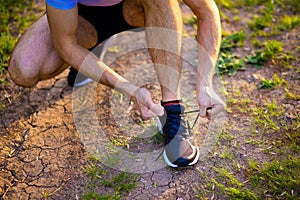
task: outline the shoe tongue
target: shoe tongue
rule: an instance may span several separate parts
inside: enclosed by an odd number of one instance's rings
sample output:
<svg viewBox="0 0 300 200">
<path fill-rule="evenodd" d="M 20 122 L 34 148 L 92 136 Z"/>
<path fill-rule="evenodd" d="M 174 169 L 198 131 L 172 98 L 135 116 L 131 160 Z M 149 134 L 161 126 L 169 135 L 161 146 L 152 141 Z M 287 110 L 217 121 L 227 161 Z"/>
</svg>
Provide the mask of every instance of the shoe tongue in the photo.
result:
<svg viewBox="0 0 300 200">
<path fill-rule="evenodd" d="M 173 104 L 169 105 L 165 105 L 164 108 L 167 114 L 179 114 L 183 113 L 185 108 L 184 107 L 183 105 L 179 104 Z"/>
</svg>

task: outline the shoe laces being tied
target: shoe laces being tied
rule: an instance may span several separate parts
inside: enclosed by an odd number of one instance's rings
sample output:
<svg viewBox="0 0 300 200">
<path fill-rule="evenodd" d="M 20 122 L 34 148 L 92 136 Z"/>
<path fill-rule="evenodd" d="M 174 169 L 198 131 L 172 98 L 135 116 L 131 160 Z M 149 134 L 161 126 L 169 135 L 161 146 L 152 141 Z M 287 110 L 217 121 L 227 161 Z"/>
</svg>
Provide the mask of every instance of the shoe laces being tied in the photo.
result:
<svg viewBox="0 0 300 200">
<path fill-rule="evenodd" d="M 164 158 L 168 165 L 172 167 L 185 166 L 195 163 L 198 159 L 198 147 L 194 146 L 190 141 L 191 137 L 191 128 L 188 122 L 185 117 L 187 113 L 184 113 L 184 106 L 180 105 L 174 105 L 165 107 L 165 112 L 164 116 L 160 118 L 162 124 L 164 124 L 163 128 L 163 132 L 165 137 L 165 147 L 163 152 Z"/>
<path fill-rule="evenodd" d="M 164 124 L 163 129 L 163 134 L 164 132 L 166 138 L 165 145 L 168 145 L 173 139 L 182 140 L 186 140 L 191 138 L 192 134 L 192 130 L 194 127 L 200 115 L 199 110 L 195 110 L 186 112 L 184 112 L 184 107 L 180 105 L 180 110 L 168 110 L 168 112 L 163 116 L 161 120 L 162 124 Z M 198 114 L 192 126 L 191 127 L 189 122 L 186 118 L 187 114 L 192 113 L 196 113 L 194 112 L 198 112 Z M 168 121 L 168 123 L 164 122 Z"/>
</svg>

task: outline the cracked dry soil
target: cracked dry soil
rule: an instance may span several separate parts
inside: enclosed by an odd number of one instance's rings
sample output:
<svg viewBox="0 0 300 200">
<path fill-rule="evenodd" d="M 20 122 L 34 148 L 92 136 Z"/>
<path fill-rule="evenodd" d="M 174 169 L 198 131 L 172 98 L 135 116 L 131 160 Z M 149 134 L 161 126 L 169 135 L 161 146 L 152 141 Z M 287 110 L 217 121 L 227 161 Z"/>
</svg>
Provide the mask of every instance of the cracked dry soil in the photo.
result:
<svg viewBox="0 0 300 200">
<path fill-rule="evenodd" d="M 89 163 L 90 153 L 81 139 L 76 129 L 73 117 L 72 102 L 72 88 L 68 87 L 66 82 L 67 70 L 60 75 L 52 79 L 41 82 L 34 88 L 22 88 L 16 85 L 8 78 L 8 85 L 3 88 L 1 94 L 8 95 L 7 105 L 0 113 L 0 198 L 5 200 L 24 199 L 81 199 L 89 180 L 88 175 L 81 170 Z M 202 179 L 212 178 L 216 175 L 211 168 L 224 164 L 220 156 L 214 152 L 223 148 L 226 144 L 221 143 L 206 160 L 199 162 L 196 166 L 179 170 L 174 170 L 165 167 L 155 171 L 141 174 L 136 187 L 122 198 L 129 199 L 197 199 L 196 194 L 193 188 L 200 184 Z M 287 117 L 292 118 L 300 109 L 298 101 L 285 100 L 283 88 L 274 92 L 257 90 L 258 77 L 271 78 L 272 73 L 284 74 L 286 80 L 290 81 L 295 91 L 299 93 L 299 75 L 289 71 L 270 66 L 258 70 L 251 68 L 244 72 L 238 72 L 235 77 L 224 76 L 224 82 L 227 82 L 226 88 L 229 93 L 235 90 L 243 91 L 243 95 L 255 102 L 260 102 L 265 99 L 276 99 L 287 106 L 286 113 Z M 232 130 L 232 134 L 240 145 L 239 149 L 234 149 L 236 159 L 241 165 L 247 163 L 247 158 L 257 158 L 261 160 L 270 160 L 258 148 L 244 142 L 248 136 L 249 126 L 248 115 L 235 116 L 234 113 L 228 115 L 230 123 L 235 125 L 236 129 Z M 112 121 L 111 104 L 108 103 L 113 92 L 100 84 L 97 88 L 97 116 L 101 124 L 107 131 L 107 135 L 119 135 L 118 128 Z M 146 50 L 140 50 L 123 56 L 114 62 L 112 67 L 121 74 L 128 71 L 128 66 L 151 66 L 151 60 Z M 289 41 L 291 50 L 299 44 L 299 28 L 286 35 L 285 39 Z M 135 151 L 145 151 L 149 148 L 160 148 L 144 141 L 140 144 L 136 142 L 131 144 Z M 152 92 L 154 101 L 159 102 L 159 93 L 157 84 L 144 85 Z M 120 172 L 103 165 L 103 169 L 112 176 Z M 139 121 L 135 109 L 128 113 L 134 121 Z M 241 180 L 245 180 L 245 176 L 242 172 L 237 175 Z M 201 127 L 205 130 L 207 123 L 203 120 Z M 185 77 L 192 79 L 194 75 L 186 73 Z M 221 199 L 224 197 L 212 194 L 215 199 Z M 106 190 L 105 186 L 99 189 L 100 193 Z M 187 30 L 193 34 L 193 30 L 187 26 Z M 199 172 L 203 172 L 208 177 L 204 177 Z M 146 74 L 139 78 L 148 78 Z M 108 52 L 108 59 L 110 54 L 115 52 Z"/>
<path fill-rule="evenodd" d="M 1 160 L 0 165 L 0 193 L 3 199 L 45 199 L 45 194 L 49 194 L 49 199 L 74 199 L 81 198 L 89 178 L 82 169 L 89 161 L 89 153 L 80 139 L 74 123 L 72 112 L 72 88 L 68 87 L 66 82 L 67 71 L 53 79 L 41 82 L 35 87 L 30 89 L 23 89 L 11 83 L 12 90 L 21 92 L 13 99 L 11 104 L 0 113 L 1 122 L 0 155 Z M 152 172 L 141 174 L 137 187 L 124 198 L 133 199 L 156 199 L 174 198 L 191 199 L 195 196 L 190 184 L 199 179 L 198 169 L 192 167 L 182 170 L 172 170 L 165 168 Z M 98 104 L 97 115 L 101 124 L 111 135 L 118 134 L 118 129 L 111 119 L 109 100 L 113 90 L 100 85 L 97 88 L 97 100 Z M 143 61 L 145 65 L 151 65 L 150 58 L 146 50 L 141 50 L 122 57 L 112 67 L 121 74 L 124 69 L 128 58 L 132 57 L 136 65 L 140 65 Z M 162 145 L 156 147 L 150 144 L 141 142 L 131 144 L 136 150 L 143 151 L 149 148 L 158 148 Z M 159 94 L 158 85 L 147 86 L 154 95 L 154 100 L 159 101 Z M 115 174 L 119 172 L 103 165 L 103 168 L 111 174 Z M 136 110 L 132 110 L 132 118 L 137 118 Z"/>
</svg>

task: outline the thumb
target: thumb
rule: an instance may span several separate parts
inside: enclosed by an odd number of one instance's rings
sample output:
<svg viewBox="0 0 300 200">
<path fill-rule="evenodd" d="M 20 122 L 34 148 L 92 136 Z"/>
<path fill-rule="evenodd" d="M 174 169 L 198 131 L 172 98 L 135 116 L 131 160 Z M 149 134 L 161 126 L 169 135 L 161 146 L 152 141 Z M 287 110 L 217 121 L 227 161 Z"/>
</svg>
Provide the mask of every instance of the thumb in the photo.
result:
<svg viewBox="0 0 300 200">
<path fill-rule="evenodd" d="M 207 108 L 209 107 L 206 106 L 201 106 L 200 109 L 200 116 L 202 117 L 206 117 L 207 112 Z"/>
<path fill-rule="evenodd" d="M 151 111 L 157 116 L 162 116 L 164 113 L 163 107 L 159 104 L 154 104 L 154 102 L 150 108 Z"/>
<path fill-rule="evenodd" d="M 149 98 L 145 101 L 146 107 L 151 111 L 150 113 L 151 117 L 162 116 L 164 114 L 164 110 L 162 106 L 160 104 L 156 104 L 151 100 L 153 99 Z"/>
<path fill-rule="evenodd" d="M 212 116 L 213 117 L 214 117 L 225 109 L 225 105 L 221 104 L 216 104 L 213 109 L 211 114 Z"/>
</svg>

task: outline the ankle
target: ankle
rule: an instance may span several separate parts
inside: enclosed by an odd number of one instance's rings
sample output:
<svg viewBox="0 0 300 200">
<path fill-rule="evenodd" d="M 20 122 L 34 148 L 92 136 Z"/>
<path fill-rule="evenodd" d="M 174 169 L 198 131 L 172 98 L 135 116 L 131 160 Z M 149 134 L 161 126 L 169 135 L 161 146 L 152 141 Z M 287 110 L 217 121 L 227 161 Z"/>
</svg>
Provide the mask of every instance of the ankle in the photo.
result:
<svg viewBox="0 0 300 200">
<path fill-rule="evenodd" d="M 161 104 L 163 107 L 173 105 L 178 105 L 182 104 L 182 100 L 172 100 L 168 101 L 161 101 Z"/>
</svg>

